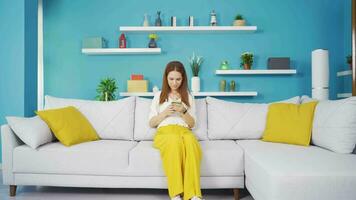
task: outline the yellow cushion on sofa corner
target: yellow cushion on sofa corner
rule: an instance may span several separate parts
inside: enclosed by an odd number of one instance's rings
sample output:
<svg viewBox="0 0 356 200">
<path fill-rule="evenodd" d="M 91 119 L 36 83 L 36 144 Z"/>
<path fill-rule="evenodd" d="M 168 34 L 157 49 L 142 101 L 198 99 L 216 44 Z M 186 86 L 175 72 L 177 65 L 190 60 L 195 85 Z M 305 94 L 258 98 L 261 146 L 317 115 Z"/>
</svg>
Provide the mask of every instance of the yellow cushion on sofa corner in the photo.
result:
<svg viewBox="0 0 356 200">
<path fill-rule="evenodd" d="M 309 146 L 311 138 L 311 134 L 313 121 L 315 107 L 317 104 L 317 102 L 308 102 L 310 103 L 299 104 L 283 103 L 279 103 L 271 104 L 268 111 L 266 127 L 263 136 L 262 141 L 273 142 L 292 144 L 298 145 Z"/>
<path fill-rule="evenodd" d="M 68 107 L 38 111 L 36 112 L 42 120 L 44 120 L 53 132 L 56 137 L 63 145 L 68 146 L 85 142 L 90 141 L 98 140 L 99 138 L 95 130 L 85 116 L 73 106 Z"/>
</svg>

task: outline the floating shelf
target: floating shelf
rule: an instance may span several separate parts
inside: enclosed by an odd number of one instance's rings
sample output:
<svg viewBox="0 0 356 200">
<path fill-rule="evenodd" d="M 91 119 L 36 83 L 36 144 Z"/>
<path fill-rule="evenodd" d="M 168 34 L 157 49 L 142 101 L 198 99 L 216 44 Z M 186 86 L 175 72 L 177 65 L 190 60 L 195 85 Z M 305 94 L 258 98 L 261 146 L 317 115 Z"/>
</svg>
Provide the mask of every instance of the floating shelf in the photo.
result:
<svg viewBox="0 0 356 200">
<path fill-rule="evenodd" d="M 154 93 L 152 92 L 122 92 L 118 94 L 121 96 L 143 96 L 150 97 L 154 96 Z"/>
<path fill-rule="evenodd" d="M 337 77 L 345 76 L 350 75 L 352 75 L 352 70 L 347 70 L 343 71 L 337 72 Z"/>
<path fill-rule="evenodd" d="M 221 32 L 234 31 L 248 31 L 246 32 L 252 31 L 250 32 L 255 31 L 257 30 L 257 26 L 178 26 L 174 27 L 170 26 L 151 26 L 147 27 L 139 26 L 123 26 L 119 27 L 120 31 L 129 32 L 169 32 L 167 31 L 176 32 L 188 32 L 193 31 L 191 32 L 200 31 L 213 32 L 217 31 Z"/>
<path fill-rule="evenodd" d="M 195 96 L 257 96 L 258 93 L 256 92 L 198 92 L 194 93 L 193 91 L 192 95 Z M 154 96 L 154 93 L 152 92 L 142 92 L 134 93 L 126 92 L 122 92 L 121 91 L 120 96 L 144 96 L 149 97 Z"/>
<path fill-rule="evenodd" d="M 287 69 L 285 70 L 216 70 L 216 74 L 219 75 L 231 75 L 248 74 L 255 75 L 259 74 L 263 75 L 261 74 L 295 74 L 298 72 L 294 69 Z"/>
<path fill-rule="evenodd" d="M 338 93 L 337 96 L 339 98 L 347 98 L 352 96 L 352 93 Z"/>
<path fill-rule="evenodd" d="M 83 48 L 82 51 L 83 54 L 92 55 L 106 55 L 125 54 L 160 54 L 161 52 L 161 48 Z"/>
</svg>

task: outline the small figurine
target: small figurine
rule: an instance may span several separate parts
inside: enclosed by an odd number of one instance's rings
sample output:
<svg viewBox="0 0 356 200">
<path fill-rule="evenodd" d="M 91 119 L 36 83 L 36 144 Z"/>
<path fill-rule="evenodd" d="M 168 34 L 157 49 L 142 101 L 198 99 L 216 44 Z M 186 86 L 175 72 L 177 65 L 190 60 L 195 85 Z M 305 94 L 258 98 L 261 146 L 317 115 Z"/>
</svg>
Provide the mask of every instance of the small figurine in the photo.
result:
<svg viewBox="0 0 356 200">
<path fill-rule="evenodd" d="M 162 21 L 160 17 L 160 13 L 162 12 L 158 11 L 157 12 L 157 17 L 155 21 L 155 26 L 162 26 Z"/>
<path fill-rule="evenodd" d="M 211 18 L 210 21 L 210 25 L 213 26 L 217 26 L 217 23 L 216 14 L 214 10 L 210 13 Z"/>
<path fill-rule="evenodd" d="M 148 19 L 147 14 L 144 14 L 144 20 L 143 25 L 144 27 L 148 27 L 149 26 L 149 22 Z"/>
<path fill-rule="evenodd" d="M 229 68 L 229 66 L 228 61 L 222 61 L 220 67 L 221 70 L 228 70 Z"/>
</svg>

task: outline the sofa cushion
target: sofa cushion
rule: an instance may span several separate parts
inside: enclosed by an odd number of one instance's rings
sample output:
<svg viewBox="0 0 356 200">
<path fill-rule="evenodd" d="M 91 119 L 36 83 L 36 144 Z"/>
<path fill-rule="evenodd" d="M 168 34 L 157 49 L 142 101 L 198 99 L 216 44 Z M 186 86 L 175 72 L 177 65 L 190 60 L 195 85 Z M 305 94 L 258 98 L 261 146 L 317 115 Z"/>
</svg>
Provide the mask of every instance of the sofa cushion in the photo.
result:
<svg viewBox="0 0 356 200">
<path fill-rule="evenodd" d="M 325 200 L 342 199 L 348 200 L 355 199 L 356 195 L 356 172 L 355 168 L 356 164 L 356 155 L 350 154 L 339 154 L 314 146 L 308 147 L 284 144 L 272 143 L 255 140 L 240 140 L 236 143 L 243 148 L 245 155 L 245 163 L 246 185 L 248 189 L 256 200 L 283 200 L 287 199 L 292 200 L 310 200 L 321 199 Z"/>
<path fill-rule="evenodd" d="M 317 102 L 308 102 L 310 103 L 300 104 L 302 105 L 281 103 L 271 104 L 268 109 L 266 128 L 265 129 L 262 140 L 265 141 L 283 143 L 301 145 L 305 146 L 309 146 L 311 138 L 311 133 L 313 121 L 314 112 Z"/>
<path fill-rule="evenodd" d="M 137 143 L 133 141 L 107 140 L 97 140 L 99 141 L 88 142 L 68 147 L 65 146 L 58 142 L 54 143 L 49 143 L 39 147 L 35 150 L 26 145 L 19 146 L 14 149 L 13 160 L 13 171 L 17 173 L 37 173 L 60 174 L 74 174 L 97 175 L 122 175 L 128 166 L 128 156 L 129 152 Z"/>
<path fill-rule="evenodd" d="M 313 127 L 312 141 L 315 145 L 340 153 L 352 153 L 355 147 L 356 141 L 356 97 L 351 97 L 346 99 L 330 101 L 320 101 L 316 108 L 315 113 Z"/>
<path fill-rule="evenodd" d="M 136 101 L 135 112 L 134 138 L 134 139 L 139 141 L 142 140 L 153 140 L 154 135 L 156 131 L 156 128 L 151 128 L 149 125 L 149 116 L 152 99 L 137 97 Z M 196 112 L 197 120 L 196 124 L 192 131 L 196 135 L 199 140 L 207 140 L 207 120 L 206 99 L 195 99 Z"/>
<path fill-rule="evenodd" d="M 258 139 L 262 137 L 263 132 L 265 128 L 267 112 L 268 112 L 268 104 L 258 103 L 240 103 L 225 101 L 210 97 L 207 97 L 208 119 L 208 137 L 211 139 Z M 299 104 L 299 97 L 294 97 L 283 101 L 280 102 L 291 103 Z"/>
<path fill-rule="evenodd" d="M 53 132 L 56 137 L 60 142 L 66 146 L 69 146 L 85 142 L 94 141 L 99 139 L 99 137 L 94 129 L 90 123 L 82 113 L 72 106 L 62 108 L 37 111 L 37 114 L 46 122 Z"/>
<path fill-rule="evenodd" d="M 55 138 L 47 124 L 40 118 L 40 117 L 37 116 L 29 118 L 19 117 L 6 117 L 6 119 L 9 125 L 16 135 L 26 144 L 35 149 L 39 146 L 53 141 Z"/>
<path fill-rule="evenodd" d="M 230 140 L 226 140 L 224 141 L 200 141 L 201 146 L 203 155 L 201 163 L 201 176 L 244 176 L 243 161 L 243 151 L 234 141 Z M 164 176 L 160 154 L 159 150 L 155 149 L 152 141 L 141 141 L 130 153 L 130 157 L 129 164 L 130 162 L 129 170 L 130 174 L 140 176 Z"/>
<path fill-rule="evenodd" d="M 60 108 L 68 106 L 73 106 L 77 108 L 88 120 L 92 125 L 98 134 L 101 139 L 118 139 L 133 140 L 134 109 L 135 103 L 135 97 L 130 97 L 114 101 L 105 102 L 99 101 L 86 100 L 72 99 L 58 98 L 49 96 L 45 96 L 45 109 L 49 109 Z"/>
</svg>

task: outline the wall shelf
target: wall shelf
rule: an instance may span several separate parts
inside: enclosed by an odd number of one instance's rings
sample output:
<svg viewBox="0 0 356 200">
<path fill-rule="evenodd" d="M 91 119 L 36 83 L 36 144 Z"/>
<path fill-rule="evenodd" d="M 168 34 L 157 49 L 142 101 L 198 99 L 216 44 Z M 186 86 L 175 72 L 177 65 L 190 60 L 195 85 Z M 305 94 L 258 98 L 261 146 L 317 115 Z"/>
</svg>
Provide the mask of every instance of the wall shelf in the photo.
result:
<svg viewBox="0 0 356 200">
<path fill-rule="evenodd" d="M 352 75 L 352 70 L 344 70 L 346 71 L 341 71 L 337 72 L 337 77 L 339 77 L 343 76 Z"/>
<path fill-rule="evenodd" d="M 161 52 L 161 48 L 83 48 L 82 51 L 83 54 L 90 55 L 107 55 L 126 54 L 160 54 Z"/>
<path fill-rule="evenodd" d="M 352 96 L 352 93 L 338 93 L 337 96 L 337 98 L 347 98 Z"/>
<path fill-rule="evenodd" d="M 222 32 L 235 31 L 252 32 L 257 30 L 257 26 L 178 26 L 174 27 L 170 26 L 151 26 L 147 27 L 139 26 L 121 26 L 119 29 L 124 32 L 202 32 L 200 31 L 207 32 L 217 32 L 215 31 Z"/>
<path fill-rule="evenodd" d="M 215 74 L 220 75 L 240 75 L 244 74 L 257 75 L 265 75 L 272 74 L 270 75 L 277 74 L 286 74 L 284 75 L 291 74 L 295 74 L 298 72 L 294 69 L 285 69 L 283 70 L 216 70 Z"/>
<path fill-rule="evenodd" d="M 193 96 L 257 96 L 258 93 L 254 91 L 252 92 L 246 92 L 240 91 L 242 92 L 202 92 L 192 93 Z M 154 93 L 152 92 L 142 92 L 134 93 L 126 92 L 122 92 L 118 95 L 123 96 L 141 96 L 150 97 L 154 96 Z"/>
</svg>

